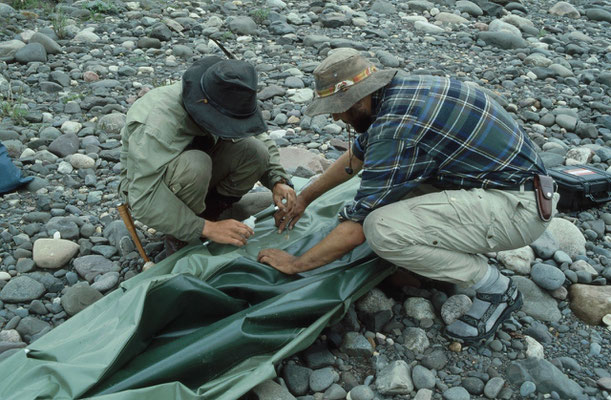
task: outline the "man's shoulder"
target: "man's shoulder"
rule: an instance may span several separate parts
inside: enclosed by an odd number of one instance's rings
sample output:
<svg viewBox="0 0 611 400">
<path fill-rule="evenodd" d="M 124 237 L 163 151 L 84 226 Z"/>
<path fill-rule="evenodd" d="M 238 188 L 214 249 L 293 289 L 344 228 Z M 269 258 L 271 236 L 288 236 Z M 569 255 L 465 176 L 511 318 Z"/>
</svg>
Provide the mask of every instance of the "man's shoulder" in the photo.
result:
<svg viewBox="0 0 611 400">
<path fill-rule="evenodd" d="M 177 82 L 170 85 L 155 88 L 151 90 L 135 102 L 128 111 L 127 116 L 128 121 L 145 122 L 150 115 L 158 115 L 170 112 L 179 107 L 182 108 L 181 96 L 182 92 L 181 82 Z"/>
</svg>

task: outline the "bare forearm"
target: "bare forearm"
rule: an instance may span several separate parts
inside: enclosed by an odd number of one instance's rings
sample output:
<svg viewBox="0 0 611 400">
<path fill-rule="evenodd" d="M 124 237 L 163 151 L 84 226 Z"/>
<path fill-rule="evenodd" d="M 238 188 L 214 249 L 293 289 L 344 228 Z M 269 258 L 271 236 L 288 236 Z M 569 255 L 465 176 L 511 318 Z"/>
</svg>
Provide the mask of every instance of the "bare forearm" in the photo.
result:
<svg viewBox="0 0 611 400">
<path fill-rule="evenodd" d="M 355 157 L 354 156 L 350 162 L 350 156 L 348 150 L 334 162 L 318 179 L 303 190 L 300 194 L 307 204 L 308 204 L 330 189 L 348 180 L 356 175 L 361 169 L 363 162 Z M 349 166 L 353 169 L 353 174 L 348 174 L 345 169 Z"/>
<path fill-rule="evenodd" d="M 345 221 L 341 223 L 320 242 L 294 261 L 293 268 L 295 273 L 310 270 L 329 263 L 339 258 L 361 244 L 365 241 L 362 225 L 358 223 L 350 221 Z"/>
</svg>

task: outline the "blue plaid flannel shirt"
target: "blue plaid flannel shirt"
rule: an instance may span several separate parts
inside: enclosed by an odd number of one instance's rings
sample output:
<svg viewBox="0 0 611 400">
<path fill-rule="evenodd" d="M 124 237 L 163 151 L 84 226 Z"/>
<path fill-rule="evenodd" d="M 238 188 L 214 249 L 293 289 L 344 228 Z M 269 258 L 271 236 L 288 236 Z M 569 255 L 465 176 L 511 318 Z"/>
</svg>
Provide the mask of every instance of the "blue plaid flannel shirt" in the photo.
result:
<svg viewBox="0 0 611 400">
<path fill-rule="evenodd" d="M 413 188 L 422 183 L 429 183 L 439 187 L 466 188 L 495 188 L 500 189 L 514 187 L 535 174 L 547 172 L 531 141 L 510 115 L 481 89 L 457 80 L 433 76 L 396 76 L 387 86 L 374 93 L 372 105 L 376 118 L 369 130 L 358 137 L 352 147 L 355 157 L 364 161 L 361 184 L 353 202 L 340 211 L 339 219 L 362 222 L 372 210 L 404 198 Z"/>
</svg>

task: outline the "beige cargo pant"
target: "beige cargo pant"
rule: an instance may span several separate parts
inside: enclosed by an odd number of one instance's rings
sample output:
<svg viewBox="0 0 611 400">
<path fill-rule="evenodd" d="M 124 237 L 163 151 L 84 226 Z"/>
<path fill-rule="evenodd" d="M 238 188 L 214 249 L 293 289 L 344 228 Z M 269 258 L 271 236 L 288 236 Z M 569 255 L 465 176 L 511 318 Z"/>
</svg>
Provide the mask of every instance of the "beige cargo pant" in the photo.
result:
<svg viewBox="0 0 611 400">
<path fill-rule="evenodd" d="M 370 247 L 381 257 L 398 266 L 429 278 L 470 286 L 482 279 L 487 269 L 487 259 L 482 253 L 514 249 L 530 244 L 544 232 L 549 223 L 541 220 L 538 215 L 534 191 L 513 191 L 490 189 L 450 190 L 443 191 L 430 185 L 422 185 L 403 200 L 377 209 L 369 214 L 363 224 L 365 236 Z M 554 213 L 560 196 L 554 194 Z"/>
<path fill-rule="evenodd" d="M 194 149 L 185 151 L 169 163 L 163 179 L 172 192 L 197 214 L 202 214 L 206 207 L 205 200 L 209 189 L 215 188 L 219 194 L 232 197 L 240 197 L 247 193 L 261 177 L 268 168 L 269 160 L 269 153 L 265 144 L 256 138 L 250 137 L 236 141 L 219 139 L 213 147 L 206 152 Z"/>
</svg>

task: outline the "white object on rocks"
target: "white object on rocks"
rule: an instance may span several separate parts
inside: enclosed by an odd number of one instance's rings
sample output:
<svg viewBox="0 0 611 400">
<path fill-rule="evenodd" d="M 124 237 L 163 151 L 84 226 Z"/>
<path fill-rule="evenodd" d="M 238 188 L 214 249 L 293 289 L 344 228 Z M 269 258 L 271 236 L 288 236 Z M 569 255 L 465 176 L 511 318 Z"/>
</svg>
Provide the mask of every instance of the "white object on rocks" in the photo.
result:
<svg viewBox="0 0 611 400">
<path fill-rule="evenodd" d="M 585 255 L 586 251 L 585 248 L 586 240 L 580 230 L 574 224 L 563 218 L 553 218 L 546 231 L 554 238 L 560 249 L 569 255 L 573 260 L 579 255 Z"/>
<path fill-rule="evenodd" d="M 580 18 L 580 13 L 574 6 L 569 3 L 564 1 L 560 1 L 550 8 L 548 12 L 553 15 L 562 16 L 566 16 L 572 18 Z"/>
<path fill-rule="evenodd" d="M 72 166 L 77 169 L 86 169 L 93 168 L 95 165 L 95 160 L 92 158 L 86 155 L 78 153 L 77 153 L 70 155 L 69 160 Z"/>
<path fill-rule="evenodd" d="M 574 148 L 568 151 L 566 157 L 565 164 L 569 166 L 574 165 L 586 164 L 589 163 L 594 155 L 594 153 L 592 149 L 582 146 L 580 147 Z"/>
<path fill-rule="evenodd" d="M 398 360 L 391 363 L 385 367 L 377 374 L 376 383 L 377 390 L 383 395 L 405 395 L 410 393 L 414 388 L 409 365 L 404 360 Z"/>
<path fill-rule="evenodd" d="M 443 23 L 452 24 L 464 24 L 468 23 L 468 20 L 461 16 L 456 14 L 445 12 L 441 12 L 435 16 L 435 20 Z"/>
<path fill-rule="evenodd" d="M 11 279 L 11 275 L 8 272 L 4 271 L 0 271 L 0 281 L 7 281 Z"/>
<path fill-rule="evenodd" d="M 431 34 L 441 33 L 444 32 L 444 29 L 436 25 L 426 22 L 424 21 L 418 20 L 414 22 L 414 27 L 416 30 Z"/>
<path fill-rule="evenodd" d="M 544 349 L 542 345 L 538 341 L 531 337 L 525 334 L 524 338 L 527 344 L 526 354 L 528 358 L 532 358 L 543 359 L 544 357 Z"/>
<path fill-rule="evenodd" d="M 308 88 L 301 89 L 292 89 L 286 90 L 290 100 L 296 103 L 307 103 L 311 101 L 314 97 L 314 93 L 312 89 Z"/>
<path fill-rule="evenodd" d="M 279 149 L 280 155 L 280 159 L 282 166 L 286 169 L 295 169 L 300 166 L 305 167 L 315 173 L 321 173 L 329 167 L 331 163 L 323 157 L 319 155 L 302 148 L 292 147 L 282 147 Z"/>
<path fill-rule="evenodd" d="M 61 125 L 60 129 L 63 133 L 67 134 L 71 133 L 76 135 L 81 130 L 82 126 L 82 124 L 78 122 L 74 121 L 66 121 Z"/>
<path fill-rule="evenodd" d="M 73 167 L 70 163 L 65 161 L 61 161 L 58 166 L 57 171 L 62 174 L 69 174 L 73 171 Z"/>
<path fill-rule="evenodd" d="M 499 19 L 494 19 L 496 20 L 491 21 L 488 28 L 490 32 L 508 32 L 513 34 L 521 38 L 522 34 L 519 28 L 509 23 L 503 21 Z"/>
<path fill-rule="evenodd" d="M 43 238 L 35 241 L 33 247 L 33 259 L 37 266 L 41 268 L 54 269 L 59 269 L 69 262 L 77 253 L 79 249 L 79 245 L 68 240 L 60 239 L 49 239 Z"/>
<path fill-rule="evenodd" d="M 441 308 L 441 316 L 446 325 L 448 325 L 455 321 L 463 315 L 468 311 L 472 304 L 471 299 L 467 296 L 463 294 L 454 295 L 447 299 L 444 303 Z"/>
<path fill-rule="evenodd" d="M 508 269 L 522 275 L 527 275 L 530 273 L 531 265 L 535 258 L 534 250 L 529 246 L 516 249 L 498 252 L 496 259 L 500 262 Z"/>
<path fill-rule="evenodd" d="M 73 40 L 76 42 L 81 42 L 92 43 L 96 42 L 100 40 L 99 36 L 93 32 L 95 28 L 91 27 L 90 28 L 86 28 L 81 31 L 77 33 Z"/>
<path fill-rule="evenodd" d="M 412 318 L 417 320 L 428 319 L 435 320 L 435 313 L 434 308 L 431 302 L 425 298 L 417 297 L 412 297 L 407 299 L 404 303 L 404 308 L 407 315 Z"/>
</svg>

